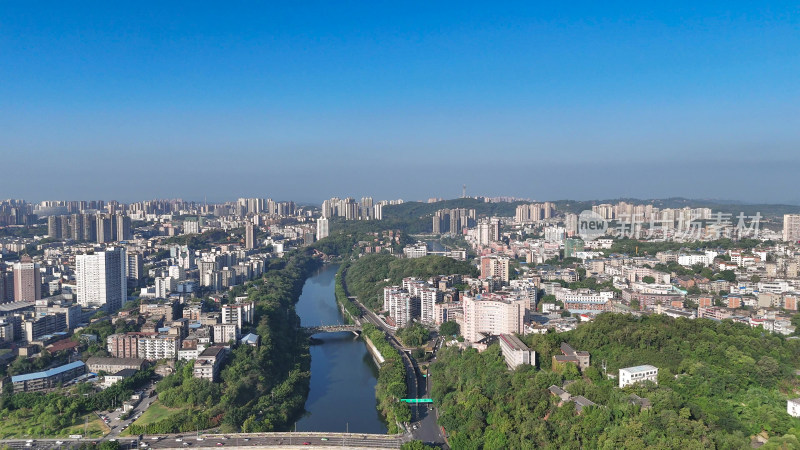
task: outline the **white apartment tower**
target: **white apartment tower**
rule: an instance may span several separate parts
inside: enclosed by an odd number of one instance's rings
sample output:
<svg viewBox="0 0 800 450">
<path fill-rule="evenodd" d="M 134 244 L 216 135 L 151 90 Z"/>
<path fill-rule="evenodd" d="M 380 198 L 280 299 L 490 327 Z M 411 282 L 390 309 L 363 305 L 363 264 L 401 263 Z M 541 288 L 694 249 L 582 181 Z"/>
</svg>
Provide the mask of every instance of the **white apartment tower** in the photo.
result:
<svg viewBox="0 0 800 450">
<path fill-rule="evenodd" d="M 104 251 L 80 255 L 76 257 L 77 302 L 83 307 L 97 306 L 103 307 L 108 311 L 117 311 L 122 307 L 127 298 L 127 272 L 126 268 L 127 260 L 124 247 L 109 248 Z"/>
<path fill-rule="evenodd" d="M 465 296 L 462 302 L 463 306 L 463 320 L 461 327 L 464 338 L 469 342 L 475 342 L 486 336 L 493 335 L 523 333 L 523 324 L 529 304 L 529 298 L 522 296 L 503 294 L 484 294 L 473 296 Z"/>
<path fill-rule="evenodd" d="M 789 242 L 795 242 L 800 240 L 800 214 L 784 214 L 783 233 L 783 240 Z"/>
<path fill-rule="evenodd" d="M 327 218 L 323 217 L 317 220 L 317 224 L 316 239 L 319 240 L 323 239 L 329 235 L 329 221 Z"/>
</svg>

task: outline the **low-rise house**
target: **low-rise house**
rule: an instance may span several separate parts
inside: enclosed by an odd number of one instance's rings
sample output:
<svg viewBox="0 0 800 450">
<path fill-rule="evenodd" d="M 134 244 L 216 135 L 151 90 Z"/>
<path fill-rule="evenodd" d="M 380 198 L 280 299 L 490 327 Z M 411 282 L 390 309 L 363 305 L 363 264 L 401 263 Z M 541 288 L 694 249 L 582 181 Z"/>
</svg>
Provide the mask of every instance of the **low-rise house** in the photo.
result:
<svg viewBox="0 0 800 450">
<path fill-rule="evenodd" d="M 204 350 L 198 357 L 194 364 L 194 369 L 193 376 L 196 378 L 206 379 L 212 382 L 216 380 L 220 369 L 227 355 L 228 348 L 221 346 L 211 346 Z"/>
<path fill-rule="evenodd" d="M 590 366 L 590 354 L 585 351 L 577 351 L 568 344 L 564 342 L 562 343 L 560 349 L 563 355 L 553 355 L 553 363 L 554 369 L 558 367 L 563 367 L 563 365 L 569 363 L 577 365 L 581 372 Z"/>
<path fill-rule="evenodd" d="M 644 381 L 651 381 L 657 384 L 658 368 L 651 365 L 641 365 L 639 366 L 630 367 L 619 369 L 619 387 L 622 388 L 632 384 Z"/>
<path fill-rule="evenodd" d="M 530 350 L 521 340 L 512 334 L 500 334 L 498 339 L 502 353 L 508 366 L 512 370 L 523 364 L 531 365 L 535 365 L 535 352 Z"/>
<path fill-rule="evenodd" d="M 96 373 L 101 372 L 112 373 L 116 373 L 124 369 L 132 369 L 136 371 L 143 369 L 146 364 L 146 360 L 138 358 L 124 358 L 96 357 L 94 356 L 87 359 L 86 364 L 89 371 Z"/>
<path fill-rule="evenodd" d="M 103 386 L 107 388 L 118 382 L 131 377 L 135 375 L 139 371 L 132 369 L 123 369 L 113 374 L 104 376 Z"/>
<path fill-rule="evenodd" d="M 55 388 L 62 384 L 70 381 L 86 373 L 86 364 L 81 361 L 71 363 L 40 372 L 12 376 L 11 381 L 13 385 L 14 393 L 25 392 L 47 391 Z"/>
<path fill-rule="evenodd" d="M 800 417 L 800 397 L 795 399 L 791 399 L 787 401 L 787 413 L 793 417 Z"/>
</svg>

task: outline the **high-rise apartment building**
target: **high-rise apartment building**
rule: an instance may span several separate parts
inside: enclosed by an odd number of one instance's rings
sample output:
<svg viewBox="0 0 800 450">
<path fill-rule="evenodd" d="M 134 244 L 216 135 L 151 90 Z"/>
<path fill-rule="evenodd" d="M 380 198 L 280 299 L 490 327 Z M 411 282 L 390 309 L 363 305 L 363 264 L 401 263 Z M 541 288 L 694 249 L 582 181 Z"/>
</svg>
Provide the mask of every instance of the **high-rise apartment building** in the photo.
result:
<svg viewBox="0 0 800 450">
<path fill-rule="evenodd" d="M 789 242 L 797 242 L 800 238 L 800 214 L 784 214 L 783 233 L 783 240 Z"/>
<path fill-rule="evenodd" d="M 492 256 L 485 256 L 481 258 L 481 278 L 495 277 L 506 283 L 509 281 L 509 258 L 505 256 L 490 255 Z"/>
<path fill-rule="evenodd" d="M 108 216 L 102 215 L 96 215 L 96 243 L 108 243 L 113 242 L 113 235 L 112 218 Z"/>
<path fill-rule="evenodd" d="M 42 284 L 40 267 L 38 263 L 33 263 L 29 257 L 23 257 L 21 261 L 12 265 L 13 281 L 14 301 L 33 301 L 41 299 L 41 286 Z"/>
<path fill-rule="evenodd" d="M 329 219 L 322 217 L 317 220 L 317 224 L 316 239 L 319 240 L 323 239 L 329 235 Z"/>
<path fill-rule="evenodd" d="M 509 294 L 492 293 L 473 296 L 464 296 L 462 301 L 463 307 L 463 316 L 461 328 L 465 341 L 475 342 L 486 336 L 515 333 L 519 334 L 523 332 L 523 322 L 530 302 L 526 297 Z"/>
<path fill-rule="evenodd" d="M 138 252 L 131 252 L 127 254 L 127 259 L 126 270 L 127 276 L 129 283 L 133 286 L 138 286 L 139 282 L 143 277 L 143 260 L 142 255 Z"/>
<path fill-rule="evenodd" d="M 116 215 L 116 224 L 115 241 L 123 241 L 132 239 L 131 224 L 131 218 L 126 215 Z"/>
<path fill-rule="evenodd" d="M 108 311 L 116 311 L 120 309 L 127 299 L 127 260 L 124 248 L 119 247 L 115 248 L 109 248 L 104 251 L 76 256 L 76 267 L 77 297 L 78 303 L 85 307 L 94 306 L 104 307 Z"/>
<path fill-rule="evenodd" d="M 236 324 L 241 330 L 244 324 L 253 322 L 254 318 L 255 307 L 254 302 L 245 302 L 243 303 L 230 304 L 221 306 L 222 320 L 222 324 Z"/>
<path fill-rule="evenodd" d="M 255 248 L 255 226 L 251 223 L 247 223 L 245 227 L 245 249 L 251 249 Z"/>
<path fill-rule="evenodd" d="M 480 245 L 487 245 L 500 239 L 500 220 L 496 218 L 492 218 L 490 219 L 483 219 L 478 224 L 478 237 Z"/>
</svg>

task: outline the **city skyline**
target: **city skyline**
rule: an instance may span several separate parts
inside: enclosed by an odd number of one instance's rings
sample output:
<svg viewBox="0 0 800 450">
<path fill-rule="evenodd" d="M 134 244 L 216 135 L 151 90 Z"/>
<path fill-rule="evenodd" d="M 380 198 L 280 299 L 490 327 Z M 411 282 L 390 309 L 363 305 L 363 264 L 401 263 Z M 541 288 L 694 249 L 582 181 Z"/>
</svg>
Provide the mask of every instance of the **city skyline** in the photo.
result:
<svg viewBox="0 0 800 450">
<path fill-rule="evenodd" d="M 228 198 L 268 193 L 305 202 L 323 198 L 330 192 L 388 198 L 456 197 L 465 182 L 472 194 L 551 198 L 685 197 L 799 203 L 789 179 L 800 168 L 796 72 L 800 66 L 794 5 L 778 3 L 765 4 L 573 5 L 573 9 L 527 4 L 485 5 L 442 3 L 434 5 L 300 5 L 188 9 L 178 5 L 79 7 L 52 4 L 46 11 L 8 2 L 0 6 L 0 48 L 7 64 L 0 68 L 0 141 L 6 170 L 0 197 L 49 198 L 55 191 L 67 198 L 89 198 L 98 190 L 122 201 L 144 198 Z M 758 181 L 758 185 L 730 181 L 730 176 Z M 201 175 L 217 179 L 204 189 Z"/>
</svg>

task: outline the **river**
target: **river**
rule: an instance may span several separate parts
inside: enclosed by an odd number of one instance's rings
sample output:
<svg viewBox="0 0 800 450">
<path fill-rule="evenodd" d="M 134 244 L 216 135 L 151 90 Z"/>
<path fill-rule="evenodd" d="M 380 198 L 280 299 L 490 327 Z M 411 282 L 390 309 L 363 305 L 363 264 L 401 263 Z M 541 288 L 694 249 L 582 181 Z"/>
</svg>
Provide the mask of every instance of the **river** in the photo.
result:
<svg viewBox="0 0 800 450">
<path fill-rule="evenodd" d="M 311 346 L 311 369 L 310 392 L 305 405 L 306 413 L 296 424 L 297 431 L 343 432 L 347 430 L 358 433 L 387 433 L 387 428 L 376 408 L 375 388 L 377 381 L 378 370 L 363 341 L 348 332 L 314 335 L 315 339 L 322 340 L 321 344 Z M 335 300 L 334 287 L 338 265 L 332 264 L 324 267 L 306 281 L 296 309 L 303 326 L 332 325 L 345 323 Z"/>
</svg>

